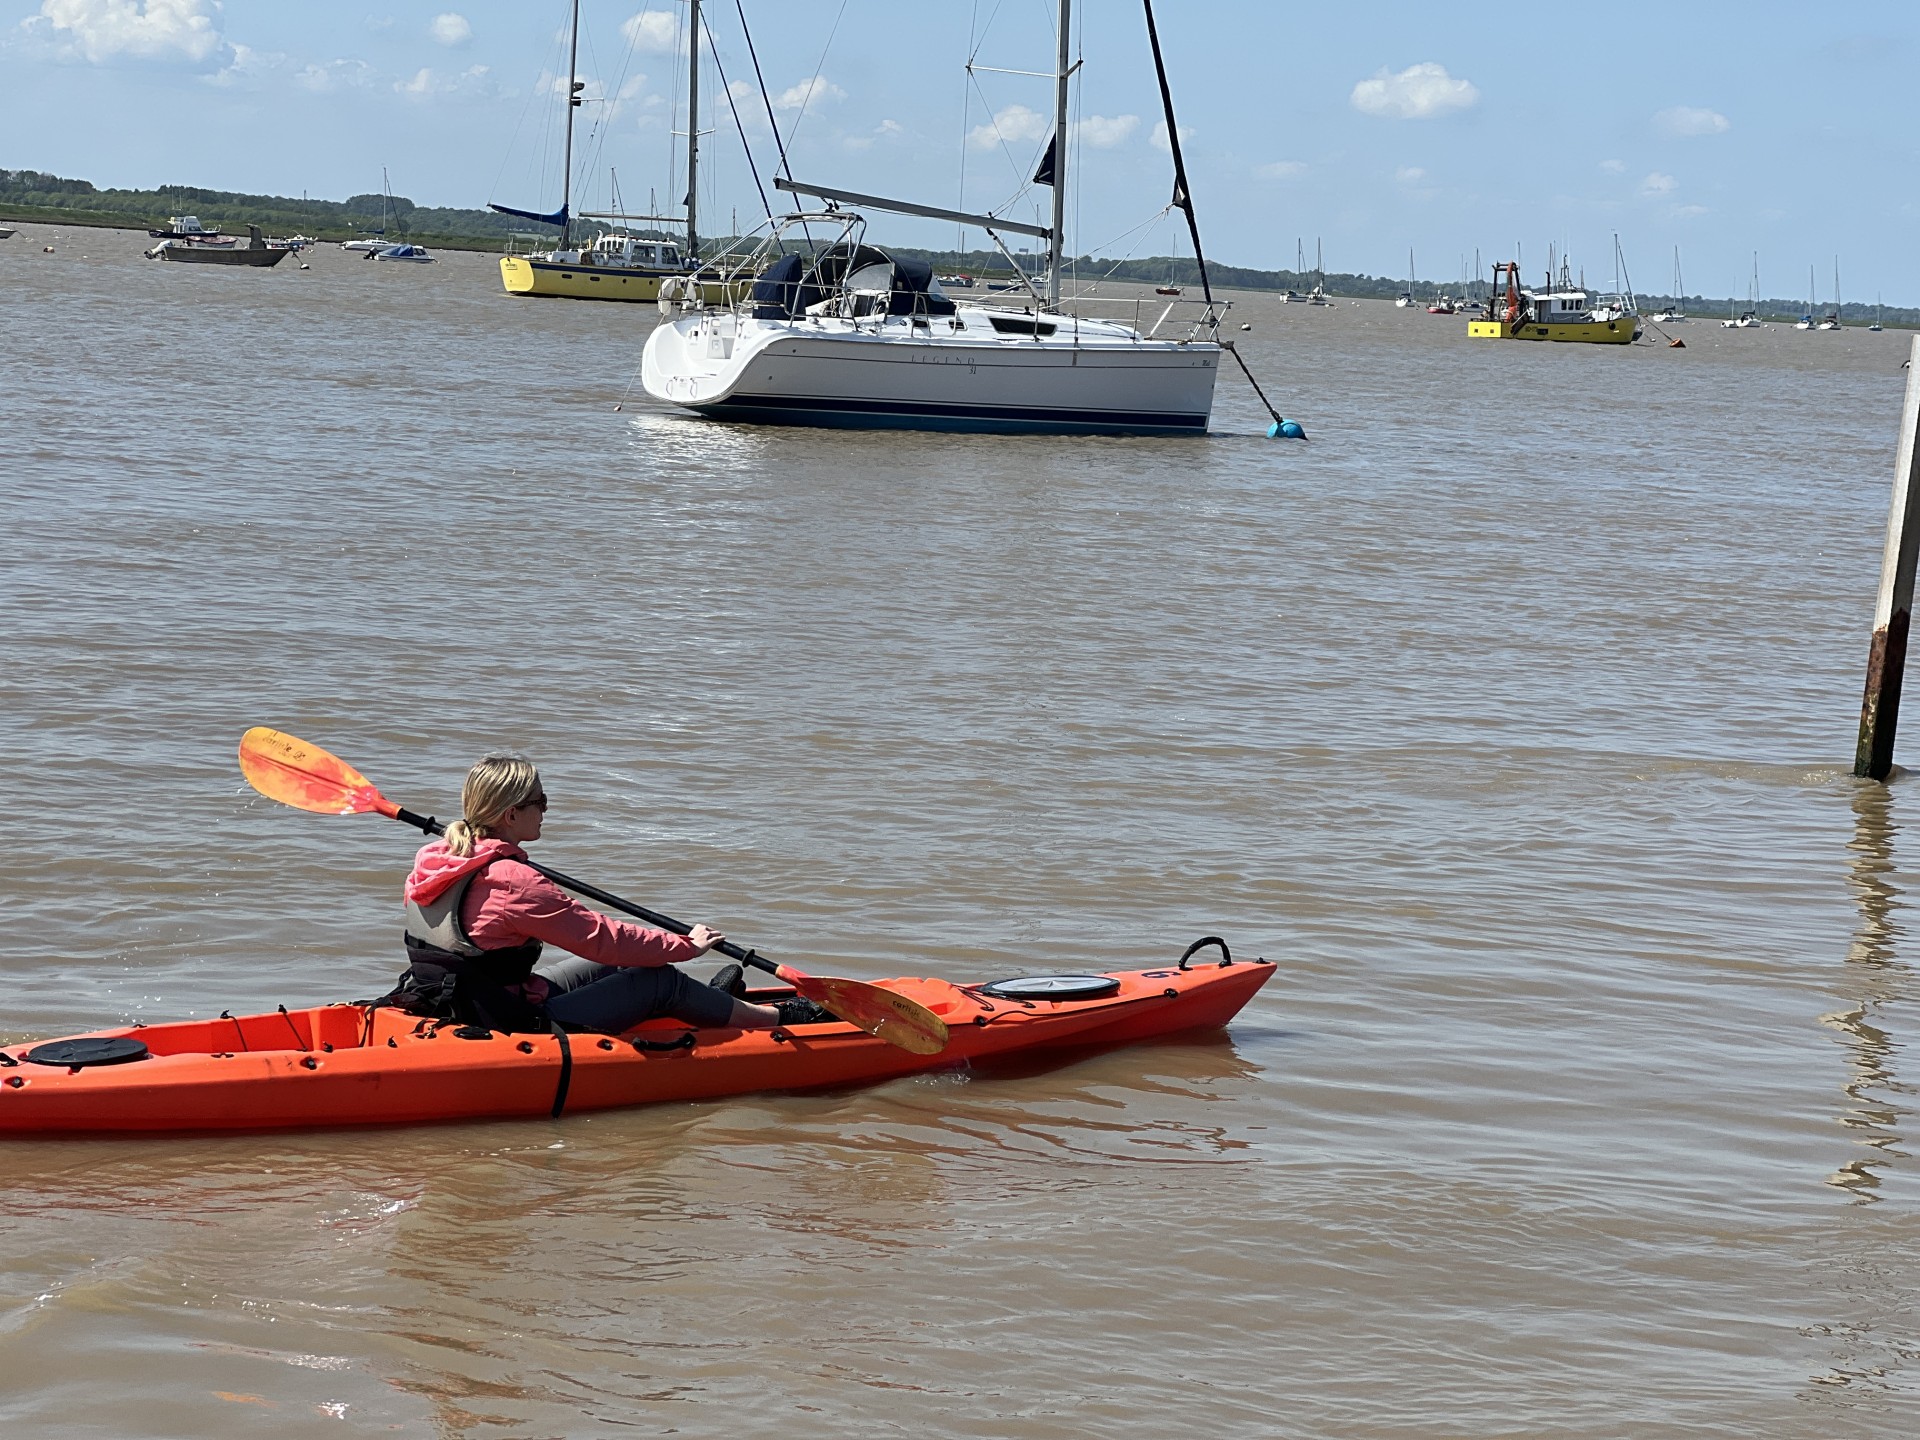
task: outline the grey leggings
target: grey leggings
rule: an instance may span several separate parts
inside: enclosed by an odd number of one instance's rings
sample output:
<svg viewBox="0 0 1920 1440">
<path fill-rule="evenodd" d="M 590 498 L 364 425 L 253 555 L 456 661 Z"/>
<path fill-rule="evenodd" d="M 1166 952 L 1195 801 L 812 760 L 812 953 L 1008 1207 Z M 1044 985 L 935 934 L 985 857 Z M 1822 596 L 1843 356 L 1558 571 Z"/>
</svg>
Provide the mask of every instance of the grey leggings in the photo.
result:
<svg viewBox="0 0 1920 1440">
<path fill-rule="evenodd" d="M 693 979 L 672 965 L 640 968 L 602 965 L 575 956 L 538 966 L 534 972 L 551 987 L 546 1009 L 551 1018 L 569 1029 L 618 1034 L 652 1017 L 667 1016 L 705 1027 L 726 1026 L 732 1014 L 733 997 Z"/>
</svg>

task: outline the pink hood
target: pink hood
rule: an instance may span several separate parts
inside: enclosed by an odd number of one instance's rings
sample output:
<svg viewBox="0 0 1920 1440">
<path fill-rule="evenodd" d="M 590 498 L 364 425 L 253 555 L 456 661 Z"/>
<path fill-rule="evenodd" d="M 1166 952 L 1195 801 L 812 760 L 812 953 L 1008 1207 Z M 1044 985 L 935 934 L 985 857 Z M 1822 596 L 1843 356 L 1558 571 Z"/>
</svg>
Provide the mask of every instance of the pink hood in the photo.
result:
<svg viewBox="0 0 1920 1440">
<path fill-rule="evenodd" d="M 456 856 L 449 852 L 443 839 L 434 839 L 417 853 L 413 869 L 407 878 L 404 889 L 404 900 L 420 904 L 429 904 L 462 878 L 478 870 L 495 859 L 506 858 L 525 859 L 525 852 L 511 842 L 499 839 L 480 840 L 470 856 Z"/>
</svg>

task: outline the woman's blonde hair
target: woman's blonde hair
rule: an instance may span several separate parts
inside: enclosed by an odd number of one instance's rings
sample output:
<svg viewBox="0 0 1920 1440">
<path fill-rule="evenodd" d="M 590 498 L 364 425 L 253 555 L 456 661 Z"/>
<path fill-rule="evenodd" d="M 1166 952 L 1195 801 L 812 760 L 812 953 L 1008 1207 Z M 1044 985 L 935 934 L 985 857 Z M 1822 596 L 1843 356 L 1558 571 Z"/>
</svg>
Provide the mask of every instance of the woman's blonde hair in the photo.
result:
<svg viewBox="0 0 1920 1440">
<path fill-rule="evenodd" d="M 532 762 L 516 754 L 505 753 L 485 755 L 468 773 L 462 789 L 462 818 L 448 825 L 445 834 L 447 850 L 458 857 L 472 855 L 476 841 L 488 837 L 492 828 L 509 810 L 526 802 L 541 790 L 540 776 Z"/>
</svg>

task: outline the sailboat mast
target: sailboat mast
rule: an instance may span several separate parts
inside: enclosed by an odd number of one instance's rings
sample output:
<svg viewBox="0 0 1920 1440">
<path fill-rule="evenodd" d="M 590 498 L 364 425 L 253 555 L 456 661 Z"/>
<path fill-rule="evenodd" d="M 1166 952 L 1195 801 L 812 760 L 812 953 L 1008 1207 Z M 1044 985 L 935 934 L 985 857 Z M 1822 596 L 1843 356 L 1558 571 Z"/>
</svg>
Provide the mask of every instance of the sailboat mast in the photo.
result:
<svg viewBox="0 0 1920 1440">
<path fill-rule="evenodd" d="M 690 0 L 689 66 L 688 91 L 689 116 L 687 169 L 688 187 L 685 201 L 688 254 L 697 259 L 698 247 L 697 216 L 697 194 L 699 91 L 699 73 L 698 44 L 701 26 L 700 0 Z"/>
<path fill-rule="evenodd" d="M 566 110 L 566 126 L 563 156 L 563 198 L 561 212 L 563 218 L 560 248 L 566 249 L 570 241 L 571 222 L 570 195 L 571 173 L 571 155 L 574 125 L 574 111 L 580 104 L 579 92 L 582 87 L 577 76 L 577 55 L 579 24 L 579 0 L 573 0 L 571 11 L 571 25 L 569 75 Z"/>
<path fill-rule="evenodd" d="M 1056 80 L 1052 209 L 1046 289 L 1046 300 L 1049 308 L 1058 308 L 1060 296 L 1060 274 L 1064 240 L 1068 146 L 1067 127 L 1069 93 L 1071 0 L 1060 0 L 1058 11 L 1058 34 Z"/>
</svg>

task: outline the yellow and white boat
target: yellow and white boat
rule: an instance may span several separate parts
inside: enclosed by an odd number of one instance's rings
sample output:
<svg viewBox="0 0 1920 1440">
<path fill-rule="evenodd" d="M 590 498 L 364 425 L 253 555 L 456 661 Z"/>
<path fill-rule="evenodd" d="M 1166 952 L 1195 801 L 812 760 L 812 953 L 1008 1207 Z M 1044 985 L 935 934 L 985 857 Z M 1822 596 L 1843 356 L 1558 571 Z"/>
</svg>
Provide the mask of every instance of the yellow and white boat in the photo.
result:
<svg viewBox="0 0 1920 1440">
<path fill-rule="evenodd" d="M 503 256 L 499 264 L 504 287 L 510 294 L 618 301 L 656 302 L 662 281 L 689 276 L 696 267 L 675 242 L 641 237 L 622 230 L 602 232 L 584 247 L 558 248 L 550 252 Z M 719 287 L 704 287 L 714 292 L 704 297 L 718 303 L 726 297 Z"/>
<path fill-rule="evenodd" d="M 1502 262 L 1494 266 L 1496 292 L 1504 274 L 1507 283 L 1504 296 L 1496 294 L 1485 318 L 1469 321 L 1469 337 L 1600 344 L 1629 344 L 1641 334 L 1639 317 L 1630 307 L 1594 305 L 1588 292 L 1568 285 L 1538 292 L 1520 289 L 1517 264 Z"/>
<path fill-rule="evenodd" d="M 573 0 L 565 115 L 561 204 L 556 211 L 542 212 L 489 203 L 490 210 L 558 228 L 559 240 L 551 251 L 502 256 L 500 267 L 503 285 L 508 294 L 635 302 L 657 302 L 663 282 L 688 277 L 698 268 L 699 245 L 695 204 L 698 193 L 700 0 L 690 0 L 687 35 L 688 68 L 687 183 L 684 217 L 577 214 L 572 210 L 574 111 L 581 106 L 585 83 L 578 78 L 579 2 Z M 630 232 L 625 224 L 636 221 L 666 224 L 685 231 L 685 244 Z M 584 220 L 612 225 L 583 245 L 574 240 L 575 228 Z M 702 298 L 721 303 L 727 299 L 726 287 L 701 285 Z"/>
</svg>

